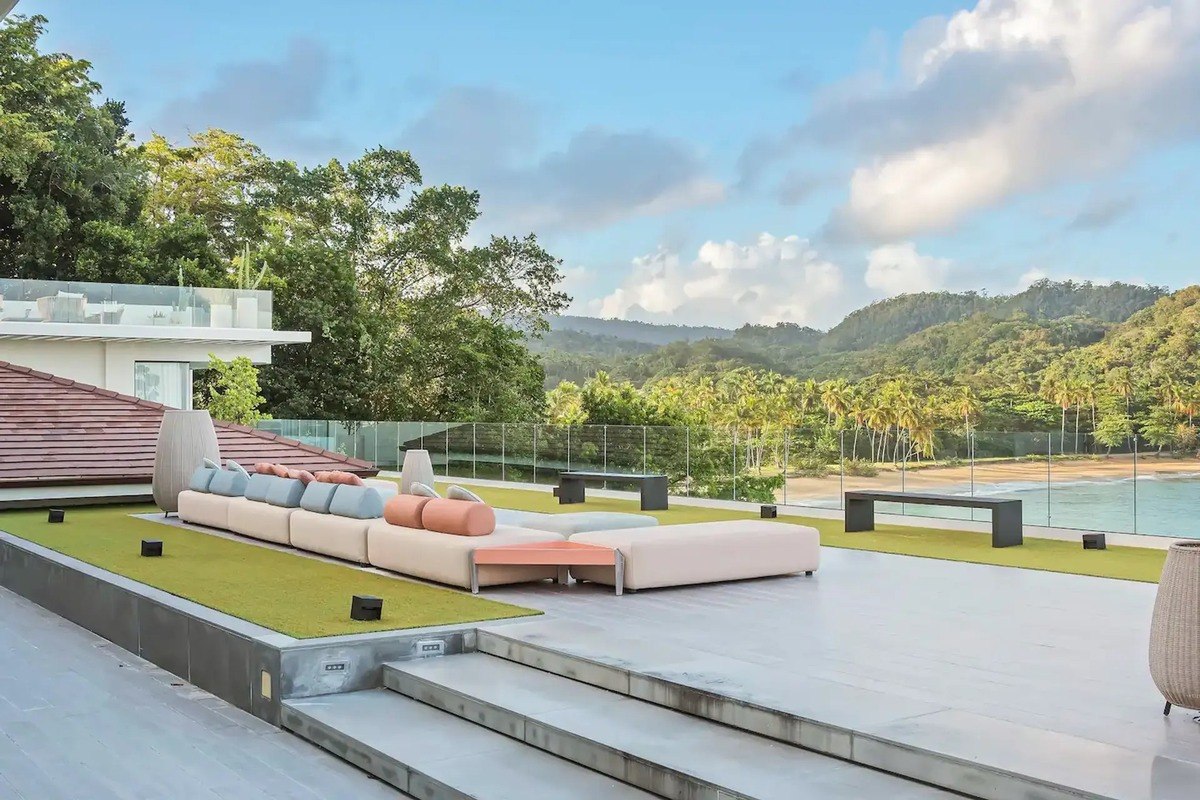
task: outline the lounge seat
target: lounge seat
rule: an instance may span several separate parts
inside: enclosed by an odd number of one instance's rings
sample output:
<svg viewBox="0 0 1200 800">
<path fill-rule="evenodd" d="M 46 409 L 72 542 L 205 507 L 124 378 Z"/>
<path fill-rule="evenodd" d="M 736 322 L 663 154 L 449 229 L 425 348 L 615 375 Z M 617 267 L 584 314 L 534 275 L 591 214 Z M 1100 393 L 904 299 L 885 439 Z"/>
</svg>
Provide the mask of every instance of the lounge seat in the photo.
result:
<svg viewBox="0 0 1200 800">
<path fill-rule="evenodd" d="M 286 545 L 292 544 L 290 536 L 290 517 L 298 509 L 278 506 L 241 497 L 229 499 L 227 529 L 244 536 Z"/>
<path fill-rule="evenodd" d="M 570 541 L 618 548 L 624 555 L 624 588 L 632 590 L 762 577 L 815 571 L 819 565 L 819 532 L 812 527 L 756 520 L 724 521 L 580 533 L 569 537 Z M 614 570 L 610 567 L 572 567 L 571 572 L 576 579 L 610 585 L 614 584 Z"/>
<path fill-rule="evenodd" d="M 236 498 L 205 492 L 200 492 L 188 489 L 181 492 L 178 496 L 178 516 L 183 521 L 226 530 L 229 529 L 229 504 Z"/>
<path fill-rule="evenodd" d="M 493 533 L 481 536 L 463 536 L 394 525 L 381 520 L 372 523 L 367 530 L 367 551 L 370 564 L 391 571 L 444 584 L 471 588 L 471 555 L 476 548 L 504 545 L 563 540 L 564 536 L 551 532 L 531 530 L 503 525 L 498 525 Z M 479 586 L 490 586 L 552 579 L 557 576 L 557 567 L 528 566 L 484 565 L 479 568 Z"/>
<path fill-rule="evenodd" d="M 362 564 L 368 563 L 367 528 L 376 520 L 351 518 L 299 509 L 291 515 L 291 544 L 297 548 Z"/>
</svg>

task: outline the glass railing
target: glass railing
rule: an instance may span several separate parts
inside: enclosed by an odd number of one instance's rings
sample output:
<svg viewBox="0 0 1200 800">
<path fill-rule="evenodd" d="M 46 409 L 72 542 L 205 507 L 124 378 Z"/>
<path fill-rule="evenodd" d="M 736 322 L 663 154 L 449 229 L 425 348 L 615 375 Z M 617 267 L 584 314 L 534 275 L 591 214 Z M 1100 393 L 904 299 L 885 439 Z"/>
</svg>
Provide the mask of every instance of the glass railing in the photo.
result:
<svg viewBox="0 0 1200 800">
<path fill-rule="evenodd" d="M 861 489 L 1021 498 L 1026 524 L 1061 528 L 1200 538 L 1200 517 L 1190 512 L 1200 488 L 1200 461 L 1195 450 L 1158 450 L 1134 439 L 1110 448 L 1070 429 L 1038 432 L 936 431 L 919 447 L 904 433 L 859 430 L 617 426 L 611 425 L 558 426 L 525 423 L 355 422 L 274 419 L 259 423 L 263 429 L 333 451 L 369 460 L 383 469 L 399 469 L 406 449 L 426 449 L 439 476 L 494 479 L 522 483 L 553 484 L 562 470 L 581 469 L 615 472 L 659 472 L 667 474 L 674 495 L 840 509 L 844 491 Z M 989 511 L 897 503 L 879 505 L 880 512 L 986 522 Z M 635 488 L 615 480 L 607 488 Z"/>
<path fill-rule="evenodd" d="M 0 322 L 43 323 L 67 323 L 124 326 L 156 326 L 240 329 L 272 329 L 272 295 L 270 291 L 220 288 L 156 286 L 77 282 L 0 279 Z"/>
</svg>

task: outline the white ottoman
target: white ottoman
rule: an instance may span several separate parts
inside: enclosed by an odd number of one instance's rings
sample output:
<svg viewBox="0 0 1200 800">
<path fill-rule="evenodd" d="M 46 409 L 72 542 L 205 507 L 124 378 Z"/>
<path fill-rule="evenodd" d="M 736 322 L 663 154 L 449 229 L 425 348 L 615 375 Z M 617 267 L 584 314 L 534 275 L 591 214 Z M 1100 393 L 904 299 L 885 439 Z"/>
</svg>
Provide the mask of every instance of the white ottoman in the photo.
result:
<svg viewBox="0 0 1200 800">
<path fill-rule="evenodd" d="M 632 590 L 733 580 L 816 571 L 819 565 L 819 532 L 812 527 L 757 520 L 735 520 L 580 533 L 569 537 L 570 541 L 613 547 L 624 554 L 624 587 Z M 609 585 L 614 583 L 613 569 L 606 567 L 571 567 L 572 575 L 578 579 Z"/>
</svg>

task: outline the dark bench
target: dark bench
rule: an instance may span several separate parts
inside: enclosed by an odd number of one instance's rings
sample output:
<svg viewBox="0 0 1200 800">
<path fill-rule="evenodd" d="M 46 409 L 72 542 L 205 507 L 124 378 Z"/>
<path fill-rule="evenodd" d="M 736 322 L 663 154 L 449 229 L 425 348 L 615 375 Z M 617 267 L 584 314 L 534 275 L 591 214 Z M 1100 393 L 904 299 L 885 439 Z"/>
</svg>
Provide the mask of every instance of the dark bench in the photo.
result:
<svg viewBox="0 0 1200 800">
<path fill-rule="evenodd" d="M 893 491 L 847 491 L 845 495 L 845 531 L 850 532 L 874 530 L 874 501 L 990 509 L 992 517 L 992 547 L 999 548 L 1023 544 L 1023 527 L 1022 500 L 1011 499 L 897 492 Z"/>
<path fill-rule="evenodd" d="M 559 484 L 552 493 L 559 498 L 559 504 L 581 503 L 585 501 L 585 481 L 614 481 L 635 482 L 640 484 L 641 510 L 668 510 L 668 485 L 667 476 L 662 474 L 635 474 L 577 471 L 559 473 Z"/>
</svg>

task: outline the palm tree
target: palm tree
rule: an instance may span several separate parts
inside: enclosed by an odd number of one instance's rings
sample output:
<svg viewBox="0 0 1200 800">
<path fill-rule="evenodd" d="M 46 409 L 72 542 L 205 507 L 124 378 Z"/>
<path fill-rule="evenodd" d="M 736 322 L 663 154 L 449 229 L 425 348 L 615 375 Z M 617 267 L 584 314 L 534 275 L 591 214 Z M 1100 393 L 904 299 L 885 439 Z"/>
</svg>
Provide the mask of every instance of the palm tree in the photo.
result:
<svg viewBox="0 0 1200 800">
<path fill-rule="evenodd" d="M 835 380 L 827 381 L 821 384 L 821 402 L 827 413 L 827 425 L 835 420 L 840 424 L 841 420 L 846 416 L 849 404 L 850 387 L 846 379 L 840 378 Z"/>
<path fill-rule="evenodd" d="M 1106 382 L 1110 390 L 1116 395 L 1124 399 L 1127 415 L 1130 410 L 1132 397 L 1136 391 L 1130 368 L 1122 366 L 1111 370 L 1106 376 Z"/>
<path fill-rule="evenodd" d="M 963 385 L 955 387 L 950 403 L 951 410 L 956 416 L 961 416 L 964 422 L 965 433 L 969 438 L 971 431 L 971 419 L 979 414 L 981 410 L 981 404 L 970 386 Z"/>
</svg>

